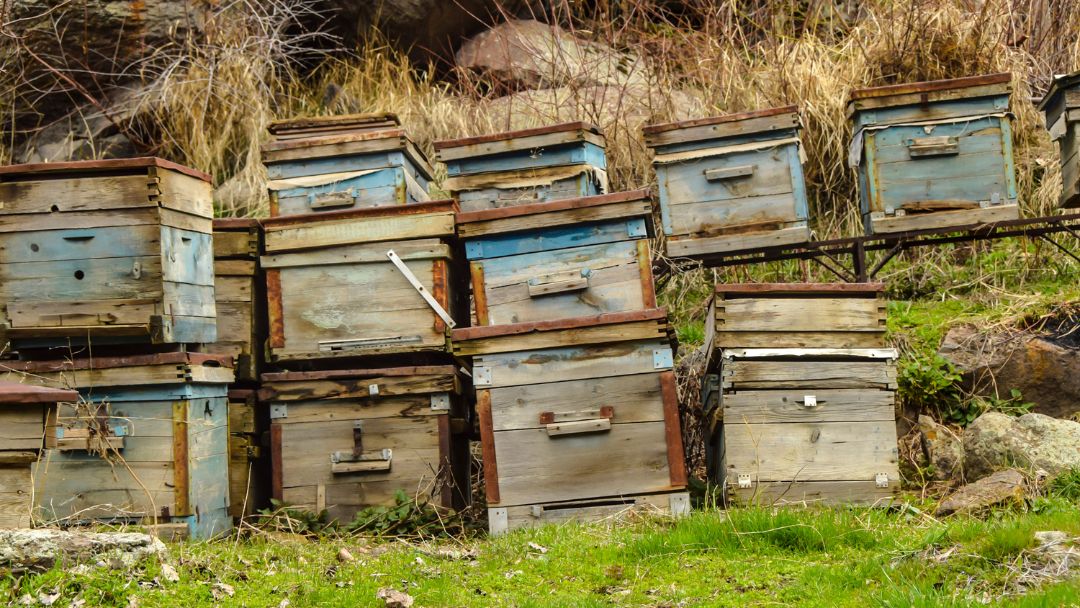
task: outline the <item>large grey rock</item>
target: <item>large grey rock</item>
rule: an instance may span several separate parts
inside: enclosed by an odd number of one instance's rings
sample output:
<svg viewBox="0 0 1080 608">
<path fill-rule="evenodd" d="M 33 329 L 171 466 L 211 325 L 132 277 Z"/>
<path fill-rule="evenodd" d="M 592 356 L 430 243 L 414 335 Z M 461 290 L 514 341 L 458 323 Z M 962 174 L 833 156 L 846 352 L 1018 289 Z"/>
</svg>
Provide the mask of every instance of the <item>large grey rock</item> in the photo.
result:
<svg viewBox="0 0 1080 608">
<path fill-rule="evenodd" d="M 1080 467 L 1080 423 L 1033 413 L 1014 418 L 997 412 L 986 412 L 969 425 L 963 434 L 964 472 L 968 479 L 976 479 L 1003 468 L 1014 466 L 1035 471 L 1042 470 L 1052 476 L 1069 469 Z"/>
<path fill-rule="evenodd" d="M 1080 349 L 1073 347 L 1069 340 L 1059 340 L 1050 336 L 1021 332 L 985 333 L 970 325 L 961 325 L 950 330 L 943 341 L 939 353 L 950 361 L 963 375 L 964 388 L 973 394 L 1009 399 L 1014 389 L 1020 392 L 1023 401 L 1033 403 L 1033 411 L 1060 418 L 1080 416 Z"/>
<path fill-rule="evenodd" d="M 997 472 L 961 487 L 943 500 L 935 511 L 935 516 L 942 516 L 955 513 L 976 512 L 994 506 L 1010 503 L 1021 504 L 1027 495 L 1027 485 L 1025 477 L 1020 471 L 1012 469 Z"/>
<path fill-rule="evenodd" d="M 68 564 L 79 562 L 101 562 L 105 565 L 118 568 L 126 567 L 148 557 L 164 555 L 166 546 L 157 538 L 142 533 L 99 533 L 57 530 L 53 529 L 20 529 L 16 530 L 0 530 L 0 568 L 18 571 L 48 569 L 58 562 Z"/>
<path fill-rule="evenodd" d="M 943 481 L 961 478 L 963 471 L 964 452 L 962 438 L 959 431 L 938 423 L 931 417 L 924 415 L 918 415 L 918 429 L 923 453 L 927 464 L 931 466 L 931 479 Z"/>
</svg>

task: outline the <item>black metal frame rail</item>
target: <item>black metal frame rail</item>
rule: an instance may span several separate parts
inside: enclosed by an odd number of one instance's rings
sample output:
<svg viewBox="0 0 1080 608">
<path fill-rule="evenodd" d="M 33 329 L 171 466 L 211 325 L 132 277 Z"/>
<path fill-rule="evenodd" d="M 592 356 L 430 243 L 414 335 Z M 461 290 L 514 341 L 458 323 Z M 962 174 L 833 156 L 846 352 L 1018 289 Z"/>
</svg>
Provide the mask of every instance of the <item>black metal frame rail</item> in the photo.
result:
<svg viewBox="0 0 1080 608">
<path fill-rule="evenodd" d="M 774 261 L 798 259 L 815 261 L 845 282 L 865 282 L 876 276 L 897 254 L 913 248 L 961 242 L 988 240 L 1022 236 L 1043 239 L 1062 251 L 1076 261 L 1080 262 L 1080 256 L 1049 236 L 1064 232 L 1080 239 L 1080 213 L 1075 214 L 1029 218 L 991 223 L 853 237 L 728 252 L 692 259 L 682 258 L 662 260 L 656 269 L 659 279 L 674 271 L 701 265 L 712 268 L 748 265 Z M 868 266 L 868 252 L 885 251 L 886 255 L 871 267 Z M 851 268 L 846 268 L 841 260 L 842 256 L 851 256 Z"/>
</svg>

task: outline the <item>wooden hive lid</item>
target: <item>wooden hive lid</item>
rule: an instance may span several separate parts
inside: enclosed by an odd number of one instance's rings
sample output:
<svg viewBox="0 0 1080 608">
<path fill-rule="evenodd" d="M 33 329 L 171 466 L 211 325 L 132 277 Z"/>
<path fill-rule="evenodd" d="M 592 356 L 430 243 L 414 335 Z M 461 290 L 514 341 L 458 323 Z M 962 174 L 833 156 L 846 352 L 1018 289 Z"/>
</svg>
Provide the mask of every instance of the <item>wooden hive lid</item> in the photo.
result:
<svg viewBox="0 0 1080 608">
<path fill-rule="evenodd" d="M 292 136 L 352 130 L 369 130 L 400 126 L 400 122 L 396 114 L 390 113 L 362 113 L 344 115 L 313 117 L 297 117 L 273 121 L 267 126 L 270 134 L 280 138 L 286 138 Z"/>
<path fill-rule="evenodd" d="M 59 178 L 93 176 L 93 174 L 116 174 L 135 173 L 153 167 L 173 171 L 210 183 L 212 179 L 210 175 L 192 168 L 170 161 L 155 157 L 139 157 L 133 158 L 60 162 L 35 163 L 0 166 L 0 181 L 19 179 L 35 179 L 43 176 Z"/>
<path fill-rule="evenodd" d="M 9 361 L 4 363 L 4 367 L 12 371 L 33 373 L 58 372 L 77 370 L 95 370 L 164 365 L 187 365 L 209 367 L 233 368 L 232 356 L 215 354 L 182 352 L 169 352 L 141 355 L 114 356 L 62 359 L 46 361 Z"/>
<path fill-rule="evenodd" d="M 834 296 L 855 296 L 876 297 L 884 292 L 884 283 L 735 283 L 733 284 L 716 284 L 715 293 L 729 297 L 748 296 L 746 297 L 761 296 L 791 295 L 806 296 L 811 295 Z"/>
<path fill-rule="evenodd" d="M 215 232 L 226 231 L 241 231 L 246 232 L 261 226 L 260 220 L 256 218 L 215 218 L 213 221 L 213 229 Z"/>
<path fill-rule="evenodd" d="M 726 138 L 736 136 L 744 136 L 775 131 L 785 131 L 802 128 L 798 105 L 789 105 L 780 107 L 681 121 L 645 126 L 643 130 L 647 145 L 651 147 L 675 144 L 684 142 Z"/>
<path fill-rule="evenodd" d="M 402 152 L 427 179 L 431 179 L 433 172 L 427 159 L 411 140 L 405 130 L 400 128 L 382 128 L 353 131 L 345 131 L 288 139 L 277 139 L 263 145 L 261 150 L 264 164 L 293 163 L 309 159 L 353 156 L 391 152 Z"/>
<path fill-rule="evenodd" d="M 263 385 L 258 394 L 260 401 L 297 401 L 333 398 L 366 398 L 380 396 L 418 395 L 438 393 L 460 393 L 461 384 L 458 380 L 456 367 L 450 365 L 437 366 L 414 366 L 387 368 L 375 368 L 265 373 L 261 377 Z"/>
<path fill-rule="evenodd" d="M 612 313 L 580 317 L 502 325 L 484 326 L 453 329 L 451 339 L 455 353 L 464 356 L 563 346 L 612 343 L 647 339 L 666 340 L 674 344 L 674 335 L 668 322 L 666 309 L 657 308 L 635 311 Z M 544 346 L 537 346 L 532 338 L 539 334 L 548 335 L 552 340 L 541 340 Z"/>
<path fill-rule="evenodd" d="M 602 147 L 605 143 L 603 131 L 593 124 L 579 121 L 541 127 L 438 141 L 434 143 L 438 159 L 444 162 L 461 159 L 478 157 L 530 149 L 539 147 L 590 141 Z"/>
<path fill-rule="evenodd" d="M 1049 111 L 1056 103 L 1057 99 L 1067 91 L 1075 89 L 1080 89 L 1080 70 L 1067 74 L 1059 75 L 1054 78 L 1049 89 L 1037 106 L 1039 110 L 1045 112 Z"/>
<path fill-rule="evenodd" d="M 914 105 L 941 101 L 1010 94 L 1011 90 L 1012 75 L 1007 72 L 987 75 L 921 82 L 899 84 L 853 90 L 850 95 L 849 112 L 870 109 Z"/>
<path fill-rule="evenodd" d="M 499 208 L 457 213 L 458 234 L 463 238 L 476 237 L 493 234 L 501 234 L 599 221 L 625 219 L 650 216 L 652 212 L 652 198 L 649 190 L 643 189 L 609 194 L 549 201 Z"/>
<path fill-rule="evenodd" d="M 41 404 L 78 401 L 80 396 L 77 390 L 73 390 L 31 385 L 14 382 L 0 381 L 0 404 Z"/>
</svg>

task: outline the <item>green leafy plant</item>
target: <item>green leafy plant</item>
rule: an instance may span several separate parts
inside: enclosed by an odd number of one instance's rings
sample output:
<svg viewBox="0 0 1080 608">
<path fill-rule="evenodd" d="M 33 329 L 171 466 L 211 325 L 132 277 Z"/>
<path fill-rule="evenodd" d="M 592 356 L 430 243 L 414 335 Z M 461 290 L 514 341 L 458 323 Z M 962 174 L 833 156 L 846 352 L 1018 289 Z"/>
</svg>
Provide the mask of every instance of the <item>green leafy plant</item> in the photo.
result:
<svg viewBox="0 0 1080 608">
<path fill-rule="evenodd" d="M 329 521 L 328 513 L 324 510 L 318 513 L 292 507 L 283 502 L 276 499 L 271 499 L 271 508 L 260 510 L 258 514 L 257 525 L 265 529 L 305 535 L 318 535 L 324 532 L 332 525 Z"/>
<path fill-rule="evenodd" d="M 962 425 L 972 422 L 982 411 L 982 406 L 973 400 L 965 400 L 959 384 L 962 376 L 949 361 L 935 352 L 928 354 L 918 354 L 902 359 L 898 367 L 898 389 L 901 399 L 920 410 L 936 413 L 940 419 Z"/>
<path fill-rule="evenodd" d="M 995 411 L 1014 416 L 1020 416 L 1024 414 L 1030 413 L 1035 404 L 1031 402 L 1024 401 L 1020 389 L 1011 389 L 1009 398 L 1004 398 L 992 396 L 977 397 L 983 411 Z"/>
<path fill-rule="evenodd" d="M 1080 468 L 1074 468 L 1058 474 L 1049 484 L 1048 492 L 1050 495 L 1072 501 L 1080 502 Z"/>
<path fill-rule="evenodd" d="M 346 531 L 379 536 L 414 536 L 437 535 L 461 529 L 460 518 L 425 501 L 417 501 L 401 490 L 395 492 L 395 504 L 388 506 L 372 506 L 359 511 L 353 521 L 346 526 Z"/>
</svg>

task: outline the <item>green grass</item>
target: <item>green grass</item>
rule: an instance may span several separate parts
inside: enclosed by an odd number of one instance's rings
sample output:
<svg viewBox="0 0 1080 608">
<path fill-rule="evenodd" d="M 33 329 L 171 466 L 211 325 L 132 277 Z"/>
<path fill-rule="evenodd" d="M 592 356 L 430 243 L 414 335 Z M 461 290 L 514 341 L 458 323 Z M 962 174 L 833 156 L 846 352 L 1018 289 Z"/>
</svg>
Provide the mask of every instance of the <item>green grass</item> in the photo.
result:
<svg viewBox="0 0 1080 608">
<path fill-rule="evenodd" d="M 1018 593 L 1015 567 L 1039 530 L 1061 530 L 1080 537 L 1080 503 L 1057 498 L 1041 500 L 1028 512 L 998 512 L 986 520 L 962 517 L 936 522 L 912 507 L 895 509 L 775 510 L 754 508 L 699 512 L 679 521 L 649 518 L 615 524 L 566 525 L 519 531 L 500 538 L 417 544 L 349 538 L 325 538 L 317 542 L 300 537 L 259 534 L 247 539 L 171 545 L 167 562 L 179 572 L 180 582 L 168 582 L 159 563 L 149 562 L 126 571 L 95 567 L 81 573 L 58 568 L 42 574 L 0 579 L 0 602 L 15 603 L 26 594 L 60 593 L 59 607 L 80 599 L 88 606 L 251 606 L 278 606 L 287 598 L 290 606 L 378 606 L 375 596 L 381 586 L 407 590 L 419 606 L 822 606 L 1080 606 L 1080 579 L 1055 581 Z M 217 582 L 230 586 L 235 595 L 214 597 Z M 335 556 L 344 546 L 357 560 L 342 564 Z"/>
</svg>

